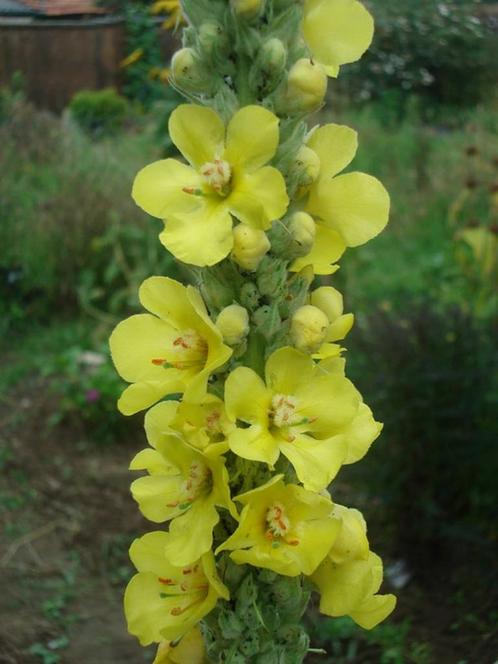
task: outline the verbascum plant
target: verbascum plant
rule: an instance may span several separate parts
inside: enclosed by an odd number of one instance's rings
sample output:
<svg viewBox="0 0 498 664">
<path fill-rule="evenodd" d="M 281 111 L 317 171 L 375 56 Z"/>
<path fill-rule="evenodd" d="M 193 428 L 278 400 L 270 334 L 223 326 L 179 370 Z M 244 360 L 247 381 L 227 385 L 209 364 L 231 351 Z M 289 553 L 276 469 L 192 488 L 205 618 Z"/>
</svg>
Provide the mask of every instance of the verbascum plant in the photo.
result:
<svg viewBox="0 0 498 664">
<path fill-rule="evenodd" d="M 182 11 L 187 21 L 181 50 L 173 57 L 171 82 L 190 101 L 173 111 L 168 130 L 185 161 L 167 159 L 147 165 L 136 177 L 132 196 L 142 209 L 166 223 L 159 239 L 176 258 L 190 267 L 196 283 L 186 286 L 164 276 L 152 276 L 141 285 L 140 300 L 147 311 L 120 322 L 109 340 L 118 373 L 130 384 L 119 399 L 119 410 L 128 415 L 146 409 L 145 426 L 149 447 L 136 454 L 130 469 L 145 471 L 132 485 L 132 494 L 144 516 L 159 528 L 134 541 L 129 554 L 138 572 L 126 589 L 125 608 L 129 630 L 144 645 L 159 643 L 156 664 L 169 662 L 286 663 L 302 663 L 311 646 L 301 620 L 313 591 L 320 594 L 320 612 L 332 617 L 347 615 L 368 630 L 393 612 L 395 596 L 378 594 L 383 575 L 381 559 L 370 550 L 362 513 L 334 503 L 328 489 L 343 464 L 355 463 L 365 455 L 382 428 L 346 374 L 341 343 L 353 325 L 353 314 L 344 313 L 342 295 L 332 286 L 313 287 L 314 275 L 332 275 L 345 249 L 366 243 L 386 227 L 390 198 L 379 180 L 359 172 L 340 173 L 351 163 L 357 148 L 357 133 L 345 126 L 330 124 L 308 130 L 305 118 L 323 106 L 329 76 L 337 77 L 341 66 L 360 58 L 372 39 L 374 21 L 360 2 L 350 0 L 182 0 Z"/>
</svg>

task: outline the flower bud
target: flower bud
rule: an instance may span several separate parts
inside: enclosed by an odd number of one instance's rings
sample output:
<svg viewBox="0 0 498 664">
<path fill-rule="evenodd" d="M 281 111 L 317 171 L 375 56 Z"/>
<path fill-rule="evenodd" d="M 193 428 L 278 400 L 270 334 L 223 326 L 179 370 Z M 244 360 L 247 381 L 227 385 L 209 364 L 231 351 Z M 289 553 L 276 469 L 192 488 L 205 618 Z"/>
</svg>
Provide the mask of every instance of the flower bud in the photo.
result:
<svg viewBox="0 0 498 664">
<path fill-rule="evenodd" d="M 234 346 L 240 344 L 245 339 L 249 332 L 249 316 L 246 309 L 237 304 L 232 304 L 221 311 L 216 320 L 216 326 L 221 333 L 225 342 L 230 346 Z"/>
<path fill-rule="evenodd" d="M 286 90 L 283 98 L 282 110 L 291 115 L 302 114 L 317 111 L 323 103 L 325 97 L 327 86 L 327 76 L 320 64 L 314 63 L 308 59 L 304 58 L 298 60 L 289 71 Z"/>
<path fill-rule="evenodd" d="M 292 342 L 297 349 L 305 352 L 312 353 L 317 351 L 324 342 L 329 325 L 329 321 L 327 317 L 321 310 L 314 306 L 310 305 L 305 305 L 296 310 L 292 318 L 290 333 Z"/>
<path fill-rule="evenodd" d="M 240 290 L 240 301 L 245 307 L 251 311 L 258 307 L 260 298 L 260 294 L 257 287 L 254 283 L 250 282 L 245 282 Z"/>
<path fill-rule="evenodd" d="M 300 211 L 293 214 L 288 225 L 288 229 L 292 237 L 295 246 L 294 257 L 305 256 L 311 251 L 315 240 L 316 228 L 314 220 L 308 213 Z"/>
<path fill-rule="evenodd" d="M 314 150 L 305 145 L 302 145 L 298 152 L 292 168 L 297 177 L 297 182 L 299 186 L 307 187 L 314 183 L 317 179 L 320 172 L 320 159 Z"/>
<path fill-rule="evenodd" d="M 239 224 L 233 229 L 234 244 L 232 252 L 232 258 L 243 270 L 252 271 L 256 270 L 261 260 L 271 247 L 270 243 L 264 231 L 252 227 L 245 224 Z"/>
<path fill-rule="evenodd" d="M 231 4 L 235 13 L 240 16 L 244 18 L 252 18 L 256 16 L 260 11 L 263 5 L 263 0 L 231 0 Z"/>
<path fill-rule="evenodd" d="M 198 34 L 198 44 L 203 56 L 213 57 L 217 56 L 219 58 L 224 54 L 228 45 L 228 40 L 221 24 L 216 21 L 206 21 L 200 26 Z"/>
<path fill-rule="evenodd" d="M 343 314 L 343 298 L 341 293 L 332 287 L 324 286 L 313 291 L 311 295 L 311 304 L 318 308 L 325 313 L 330 323 L 334 322 L 338 318 Z"/>
<path fill-rule="evenodd" d="M 205 92 L 207 88 L 206 79 L 206 75 L 193 49 L 189 48 L 182 48 L 176 52 L 173 56 L 171 64 L 171 79 L 173 83 L 181 89 L 190 92 Z"/>
<path fill-rule="evenodd" d="M 287 51 L 282 41 L 277 38 L 269 38 L 262 46 L 258 55 L 258 59 L 260 64 L 261 69 L 268 77 L 277 78 L 284 70 L 287 58 Z"/>
</svg>

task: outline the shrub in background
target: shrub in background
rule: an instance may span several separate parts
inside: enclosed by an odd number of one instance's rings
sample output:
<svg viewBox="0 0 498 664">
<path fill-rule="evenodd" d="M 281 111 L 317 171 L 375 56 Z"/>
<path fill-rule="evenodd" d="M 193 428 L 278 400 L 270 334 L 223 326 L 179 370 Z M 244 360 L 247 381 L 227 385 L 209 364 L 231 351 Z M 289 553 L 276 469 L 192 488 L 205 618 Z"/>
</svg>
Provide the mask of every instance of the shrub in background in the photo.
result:
<svg viewBox="0 0 498 664">
<path fill-rule="evenodd" d="M 356 345 L 364 352 L 351 354 L 359 384 L 370 397 L 385 426 L 383 436 L 370 457 L 367 481 L 373 494 L 385 498 L 387 518 L 394 523 L 395 540 L 398 551 L 421 575 L 439 562 L 449 566 L 472 549 L 475 561 L 491 553 L 498 489 L 495 476 L 498 430 L 492 411 L 498 397 L 496 376 L 498 357 L 492 342 L 497 320 L 479 321 L 456 306 L 444 308 L 427 299 L 412 300 L 408 298 L 404 309 L 395 313 L 380 310 L 370 315 L 356 331 Z"/>
<path fill-rule="evenodd" d="M 128 112 L 128 102 L 112 88 L 100 90 L 81 90 L 74 95 L 69 105 L 69 110 L 72 117 L 82 129 L 96 136 L 113 134 L 121 129 Z"/>
<path fill-rule="evenodd" d="M 361 61 L 352 65 L 342 79 L 343 88 L 355 97 L 365 100 L 387 94 L 392 105 L 402 105 L 406 99 L 406 92 L 419 92 L 442 104 L 471 105 L 481 99 L 490 97 L 490 84 L 497 81 L 494 71 L 496 36 L 480 12 L 481 3 L 476 0 L 418 0 L 414 2 L 400 2 L 396 0 L 371 0 L 370 4 L 376 15 L 377 32 L 371 49 Z"/>
</svg>

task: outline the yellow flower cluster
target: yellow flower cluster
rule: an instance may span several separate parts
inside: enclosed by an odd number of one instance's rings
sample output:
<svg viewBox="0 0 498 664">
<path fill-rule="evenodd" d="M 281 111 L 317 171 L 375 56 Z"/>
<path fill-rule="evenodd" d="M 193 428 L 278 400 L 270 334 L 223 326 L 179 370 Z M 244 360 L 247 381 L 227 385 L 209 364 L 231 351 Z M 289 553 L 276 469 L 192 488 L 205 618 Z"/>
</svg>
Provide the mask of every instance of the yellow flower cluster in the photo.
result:
<svg viewBox="0 0 498 664">
<path fill-rule="evenodd" d="M 329 616 L 349 615 L 364 628 L 372 628 L 394 609 L 395 597 L 377 594 L 382 580 L 382 562 L 369 548 L 365 523 L 359 511 L 334 504 L 327 489 L 342 466 L 362 459 L 382 429 L 356 388 L 346 377 L 341 344 L 355 322 L 352 314 L 344 313 L 342 295 L 330 285 L 307 290 L 315 275 L 331 275 L 345 249 L 363 244 L 381 232 L 388 220 L 389 197 L 380 181 L 358 171 L 340 174 L 354 159 L 358 138 L 351 128 L 331 123 L 311 130 L 291 156 L 289 169 L 277 167 L 284 150 L 280 111 L 249 102 L 238 109 L 227 122 L 211 107 L 194 104 L 180 105 L 171 115 L 168 132 L 185 160 L 167 159 L 151 163 L 137 174 L 132 197 L 143 210 L 166 223 L 159 240 L 179 260 L 195 267 L 201 277 L 196 288 L 159 275 L 145 280 L 139 291 L 141 303 L 148 313 L 136 314 L 116 326 L 109 343 L 117 370 L 128 384 L 117 405 L 126 416 L 146 409 L 145 429 L 149 446 L 134 457 L 129 468 L 143 474 L 132 483 L 131 492 L 145 518 L 163 527 L 134 541 L 129 554 L 137 570 L 126 591 L 125 606 L 129 629 L 143 644 L 160 643 L 156 662 L 207 662 L 196 625 L 220 602 L 228 600 L 230 591 L 221 578 L 219 561 L 264 568 L 284 577 L 308 576 L 321 596 L 320 611 Z M 336 77 L 341 65 L 358 59 L 371 42 L 374 21 L 358 0 L 304 0 L 301 31 L 315 68 Z M 207 274 L 230 269 L 233 279 L 229 298 L 207 296 Z M 265 3 L 232 1 L 231 9 L 239 21 L 255 21 Z M 271 229 L 283 228 L 295 249 L 278 253 Z M 250 466 L 261 480 L 248 486 L 240 480 Z M 277 302 L 280 322 L 269 332 L 269 313 Z M 296 284 L 306 285 L 296 296 Z"/>
</svg>

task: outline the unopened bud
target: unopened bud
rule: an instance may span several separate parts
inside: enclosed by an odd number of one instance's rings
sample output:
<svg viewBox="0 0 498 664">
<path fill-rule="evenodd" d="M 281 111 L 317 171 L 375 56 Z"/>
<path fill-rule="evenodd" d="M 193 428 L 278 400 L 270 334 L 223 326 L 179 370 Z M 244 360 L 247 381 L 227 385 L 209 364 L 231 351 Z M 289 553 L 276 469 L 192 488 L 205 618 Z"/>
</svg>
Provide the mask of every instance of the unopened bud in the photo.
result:
<svg viewBox="0 0 498 664">
<path fill-rule="evenodd" d="M 296 175 L 298 185 L 305 187 L 308 187 L 316 181 L 320 172 L 320 159 L 315 151 L 304 144 L 299 150 L 296 156 L 292 169 Z"/>
<path fill-rule="evenodd" d="M 216 326 L 221 333 L 225 342 L 231 346 L 235 346 L 239 344 L 245 339 L 249 332 L 249 316 L 247 310 L 243 307 L 237 304 L 232 304 L 221 311 L 216 320 Z"/>
<path fill-rule="evenodd" d="M 181 89 L 190 92 L 203 92 L 207 90 L 206 75 L 203 68 L 194 52 L 192 48 L 182 48 L 176 52 L 173 56 L 171 64 L 171 79 L 173 83 Z"/>
<path fill-rule="evenodd" d="M 323 286 L 312 292 L 310 300 L 312 305 L 319 308 L 328 318 L 330 325 L 327 334 L 327 341 L 337 341 L 345 338 L 353 326 L 354 321 L 354 317 L 352 313 L 343 314 L 343 298 L 340 292 L 332 287 Z"/>
<path fill-rule="evenodd" d="M 269 250 L 271 245 L 264 231 L 257 229 L 245 224 L 238 224 L 233 231 L 234 244 L 232 252 L 232 258 L 243 270 L 252 271 L 256 270 L 262 258 Z"/>
<path fill-rule="evenodd" d="M 293 257 L 306 256 L 311 250 L 315 241 L 316 227 L 314 220 L 308 213 L 300 211 L 293 214 L 290 220 L 288 228 L 293 240 L 295 246 L 294 255 Z"/>
<path fill-rule="evenodd" d="M 292 318 L 290 334 L 294 346 L 299 350 L 310 353 L 316 352 L 325 341 L 327 330 L 329 326 L 329 321 L 326 315 L 321 310 L 314 306 L 310 305 L 305 305 L 296 310 Z"/>
<path fill-rule="evenodd" d="M 231 4 L 235 13 L 240 16 L 244 18 L 252 18 L 256 16 L 260 11 L 263 4 L 263 0 L 231 0 Z"/>
<path fill-rule="evenodd" d="M 200 26 L 198 34 L 198 43 L 203 56 L 214 57 L 214 56 L 221 57 L 225 52 L 228 44 L 228 40 L 221 24 L 216 21 L 206 21 Z"/>
<path fill-rule="evenodd" d="M 341 293 L 333 287 L 324 286 L 314 290 L 311 294 L 311 303 L 325 313 L 330 323 L 334 322 L 338 318 L 343 314 L 343 298 Z"/>
<path fill-rule="evenodd" d="M 271 38 L 262 44 L 258 57 L 261 70 L 268 76 L 275 78 L 277 78 L 284 70 L 287 58 L 287 52 L 286 48 L 281 40 L 277 38 Z"/>
<path fill-rule="evenodd" d="M 304 58 L 298 60 L 289 71 L 286 89 L 282 106 L 284 111 L 292 115 L 313 112 L 319 109 L 323 103 L 327 88 L 327 76 L 320 64 L 314 63 L 308 59 Z"/>
</svg>

